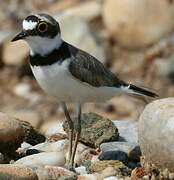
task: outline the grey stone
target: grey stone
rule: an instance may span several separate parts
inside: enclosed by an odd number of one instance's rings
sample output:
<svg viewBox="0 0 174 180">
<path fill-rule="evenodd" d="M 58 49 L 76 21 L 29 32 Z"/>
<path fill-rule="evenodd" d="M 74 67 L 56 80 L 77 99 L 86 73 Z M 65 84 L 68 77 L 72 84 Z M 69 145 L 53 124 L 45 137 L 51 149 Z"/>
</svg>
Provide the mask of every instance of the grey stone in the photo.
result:
<svg viewBox="0 0 174 180">
<path fill-rule="evenodd" d="M 138 123 L 136 122 L 125 121 L 119 120 L 114 120 L 112 121 L 119 130 L 119 137 L 118 141 L 124 141 L 133 143 L 137 143 L 138 145 Z"/>
<path fill-rule="evenodd" d="M 143 156 L 144 155 L 147 162 L 152 163 L 158 167 L 158 168 L 163 169 L 168 168 L 168 170 L 174 172 L 174 145 L 173 141 L 174 133 L 174 98 L 165 98 L 167 99 L 163 99 L 157 100 L 147 105 L 140 117 L 139 124 L 139 141 Z"/>
<path fill-rule="evenodd" d="M 99 145 L 103 142 L 113 141 L 118 139 L 118 135 L 119 135 L 117 127 L 114 124 L 111 120 L 103 118 L 103 117 L 98 115 L 94 113 L 83 113 L 82 116 L 81 120 L 82 128 L 80 139 L 81 142 L 89 146 L 94 147 L 99 147 Z M 69 129 L 68 124 L 66 121 L 63 125 L 65 131 L 68 133 Z M 75 124 L 76 127 L 77 125 L 77 118 L 73 118 L 73 120 Z"/>
<path fill-rule="evenodd" d="M 117 150 L 119 151 L 109 151 L 103 152 L 101 155 L 100 153 L 99 160 L 118 160 L 124 163 L 125 164 L 129 163 L 128 162 L 128 157 L 126 153 L 122 151 L 121 151 Z"/>
<path fill-rule="evenodd" d="M 139 145 L 137 143 L 123 142 L 109 142 L 107 143 L 102 143 L 100 146 L 101 151 L 105 152 L 110 151 L 120 151 L 124 152 L 128 155 L 129 159 L 134 161 L 138 161 L 140 160 L 141 152 Z"/>
<path fill-rule="evenodd" d="M 41 152 L 41 153 L 30 155 L 22 158 L 16 161 L 15 164 L 19 164 L 30 166 L 30 165 L 34 165 L 38 166 L 43 167 L 46 165 L 55 166 L 62 166 L 64 165 L 66 160 L 65 161 L 65 157 L 64 153 L 60 152 Z"/>
</svg>

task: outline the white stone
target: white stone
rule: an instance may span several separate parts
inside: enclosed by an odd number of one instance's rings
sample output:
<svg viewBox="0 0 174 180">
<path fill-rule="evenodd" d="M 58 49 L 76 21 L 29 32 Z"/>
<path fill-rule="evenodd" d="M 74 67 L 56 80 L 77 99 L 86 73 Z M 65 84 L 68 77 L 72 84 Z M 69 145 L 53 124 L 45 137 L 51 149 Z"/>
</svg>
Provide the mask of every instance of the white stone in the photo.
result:
<svg viewBox="0 0 174 180">
<path fill-rule="evenodd" d="M 64 153 L 68 151 L 69 141 L 65 139 L 66 140 L 60 140 L 56 142 L 46 142 L 38 144 L 29 148 L 30 149 L 36 149 L 42 152 L 42 151 L 47 152 L 60 152 L 60 151 Z"/>
<path fill-rule="evenodd" d="M 32 165 L 34 165 L 44 167 L 45 165 L 56 166 L 64 166 L 66 161 L 65 160 L 64 153 L 60 152 L 44 152 L 36 154 L 35 154 L 28 156 L 22 158 L 16 161 L 14 164 Z"/>
<path fill-rule="evenodd" d="M 122 178 L 118 178 L 114 176 L 112 176 L 110 177 L 105 178 L 102 180 L 125 180 Z"/>
<path fill-rule="evenodd" d="M 87 174 L 87 171 L 85 166 L 81 166 L 76 168 L 75 167 L 75 171 L 80 174 Z"/>
</svg>

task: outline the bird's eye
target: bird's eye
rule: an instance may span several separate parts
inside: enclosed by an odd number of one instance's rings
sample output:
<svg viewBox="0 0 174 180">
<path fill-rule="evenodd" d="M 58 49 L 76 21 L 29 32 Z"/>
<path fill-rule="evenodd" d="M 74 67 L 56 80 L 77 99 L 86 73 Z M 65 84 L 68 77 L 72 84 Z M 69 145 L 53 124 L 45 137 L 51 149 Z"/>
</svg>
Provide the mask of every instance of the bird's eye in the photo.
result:
<svg viewBox="0 0 174 180">
<path fill-rule="evenodd" d="M 48 24 L 46 22 L 42 22 L 38 24 L 38 30 L 41 32 L 46 32 L 48 28 Z"/>
</svg>

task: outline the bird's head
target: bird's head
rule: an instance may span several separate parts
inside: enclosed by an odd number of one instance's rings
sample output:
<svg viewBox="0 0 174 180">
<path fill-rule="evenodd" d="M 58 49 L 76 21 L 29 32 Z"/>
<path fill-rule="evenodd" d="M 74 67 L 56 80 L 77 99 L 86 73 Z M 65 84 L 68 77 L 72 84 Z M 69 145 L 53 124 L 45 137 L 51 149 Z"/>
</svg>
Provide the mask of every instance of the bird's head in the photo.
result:
<svg viewBox="0 0 174 180">
<path fill-rule="evenodd" d="M 31 15 L 25 18 L 22 23 L 22 31 L 13 38 L 12 41 L 15 41 L 23 39 L 24 40 L 28 43 L 31 49 L 31 53 L 35 54 L 35 53 L 39 54 L 44 55 L 48 53 L 53 49 L 57 47 L 58 47 L 61 42 L 60 35 L 60 28 L 58 23 L 54 18 L 49 15 L 45 14 L 34 14 L 36 15 Z"/>
</svg>

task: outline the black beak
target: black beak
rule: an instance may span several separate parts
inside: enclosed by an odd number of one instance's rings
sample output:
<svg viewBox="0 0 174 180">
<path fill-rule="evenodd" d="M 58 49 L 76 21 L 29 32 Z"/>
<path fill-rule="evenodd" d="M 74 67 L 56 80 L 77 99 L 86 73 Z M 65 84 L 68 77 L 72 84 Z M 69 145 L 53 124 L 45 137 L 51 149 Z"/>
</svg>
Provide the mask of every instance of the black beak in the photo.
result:
<svg viewBox="0 0 174 180">
<path fill-rule="evenodd" d="M 14 37 L 11 41 L 13 42 L 21 39 L 24 39 L 27 35 L 26 31 L 22 31 Z"/>
</svg>

